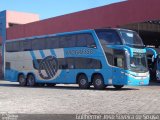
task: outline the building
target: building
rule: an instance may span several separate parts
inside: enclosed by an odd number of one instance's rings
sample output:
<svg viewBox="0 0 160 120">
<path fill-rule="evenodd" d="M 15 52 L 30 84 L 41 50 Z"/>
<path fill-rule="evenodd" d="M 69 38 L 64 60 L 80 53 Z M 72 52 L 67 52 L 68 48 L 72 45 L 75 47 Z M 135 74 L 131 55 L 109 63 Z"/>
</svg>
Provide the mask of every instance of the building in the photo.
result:
<svg viewBox="0 0 160 120">
<path fill-rule="evenodd" d="M 27 13 L 20 12 L 10 11 L 4 11 L 0 12 L 0 54 L 1 52 L 0 57 L 0 68 L 2 68 L 2 59 L 3 61 L 2 56 L 3 56 L 2 52 L 3 54 L 2 49 L 2 45 L 5 41 L 7 38 L 6 39 L 7 34 L 6 36 L 6 31 L 8 28 L 15 27 L 15 26 L 29 23 L 34 22 L 39 20 L 39 15 L 35 14 Z M 0 69 L 0 77 L 3 77 L 1 76 L 2 74 L 2 69 Z"/>
<path fill-rule="evenodd" d="M 60 16 L 36 22 L 31 23 L 13 28 L 9 28 L 7 31 L 7 39 L 11 39 L 30 36 L 47 34 L 51 34 L 61 32 L 71 31 L 85 29 L 99 28 L 110 27 L 119 27 L 131 29 L 135 30 L 140 34 L 143 39 L 145 44 L 154 45 L 157 47 L 160 45 L 160 15 L 158 12 L 160 9 L 159 4 L 160 6 L 160 1 L 158 0 L 129 0 L 127 1 L 121 2 L 108 5 L 78 12 L 70 14 Z"/>
<path fill-rule="evenodd" d="M 16 25 L 20 22 L 16 21 L 12 22 L 6 22 L 5 17 L 7 18 L 6 15 L 6 11 L 1 12 L 0 16 L 2 16 L 1 21 L 0 27 L 2 39 L 12 40 L 18 38 L 28 37 L 40 35 L 51 34 L 62 32 L 66 32 L 85 29 L 103 28 L 108 27 L 117 27 L 126 28 L 134 30 L 138 32 L 142 38 L 144 43 L 147 45 L 153 45 L 159 48 L 160 44 L 160 14 L 158 13 L 160 10 L 160 0 L 130 0 L 126 1 L 103 6 L 74 13 L 68 14 L 39 21 L 36 20 L 38 20 L 37 15 L 32 15 L 36 18 L 34 18 L 29 21 L 24 21 L 26 16 L 31 14 L 27 14 L 22 17 L 21 14 L 16 14 L 17 18 L 29 24 L 20 25 Z M 15 26 L 13 27 L 9 27 L 10 26 Z M 8 26 L 9 28 L 7 28 L 7 24 Z M 37 21 L 35 22 L 32 21 Z"/>
</svg>

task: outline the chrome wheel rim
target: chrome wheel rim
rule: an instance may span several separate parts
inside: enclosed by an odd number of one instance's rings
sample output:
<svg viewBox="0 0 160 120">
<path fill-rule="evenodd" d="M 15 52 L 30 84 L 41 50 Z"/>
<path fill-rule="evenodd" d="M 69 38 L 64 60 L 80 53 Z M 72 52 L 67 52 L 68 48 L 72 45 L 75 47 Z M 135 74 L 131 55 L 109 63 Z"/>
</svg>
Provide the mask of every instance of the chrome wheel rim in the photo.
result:
<svg viewBox="0 0 160 120">
<path fill-rule="evenodd" d="M 81 85 L 85 85 L 86 84 L 86 80 L 85 79 L 81 79 L 80 82 Z"/>
<path fill-rule="evenodd" d="M 102 84 L 102 83 L 101 79 L 96 79 L 95 83 L 97 84 L 95 85 L 99 85 L 98 86 Z"/>
<path fill-rule="evenodd" d="M 22 76 L 21 75 L 19 81 L 21 84 L 25 83 L 25 78 Z"/>
</svg>

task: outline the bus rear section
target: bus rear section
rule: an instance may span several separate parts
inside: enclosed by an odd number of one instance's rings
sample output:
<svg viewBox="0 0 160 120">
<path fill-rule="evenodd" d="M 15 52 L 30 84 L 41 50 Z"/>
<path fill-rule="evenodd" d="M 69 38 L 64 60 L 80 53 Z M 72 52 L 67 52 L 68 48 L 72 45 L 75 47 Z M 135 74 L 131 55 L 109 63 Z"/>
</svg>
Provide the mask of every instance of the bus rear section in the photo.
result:
<svg viewBox="0 0 160 120">
<path fill-rule="evenodd" d="M 103 89 L 107 86 L 112 85 L 116 88 L 119 89 L 126 85 L 147 85 L 149 80 L 148 71 L 147 71 L 145 51 L 144 49 L 137 49 L 137 48 L 124 43 L 122 36 L 119 29 L 102 29 L 98 30 L 85 30 L 73 32 L 56 34 L 56 35 L 39 36 L 35 36 L 30 38 L 24 38 L 16 40 L 13 40 L 6 42 L 6 47 L 5 60 L 6 64 L 5 69 L 5 79 L 14 82 L 18 82 L 22 86 L 27 86 L 44 85 L 53 86 L 57 84 L 79 84 L 79 88 L 88 89 L 92 85 L 97 89 Z M 128 37 L 133 37 L 132 33 L 137 34 L 131 31 L 128 33 Z M 132 59 L 135 63 L 135 67 L 131 66 Z M 112 44 L 108 42 L 109 37 Z M 129 32 L 125 30 L 124 32 Z"/>
</svg>

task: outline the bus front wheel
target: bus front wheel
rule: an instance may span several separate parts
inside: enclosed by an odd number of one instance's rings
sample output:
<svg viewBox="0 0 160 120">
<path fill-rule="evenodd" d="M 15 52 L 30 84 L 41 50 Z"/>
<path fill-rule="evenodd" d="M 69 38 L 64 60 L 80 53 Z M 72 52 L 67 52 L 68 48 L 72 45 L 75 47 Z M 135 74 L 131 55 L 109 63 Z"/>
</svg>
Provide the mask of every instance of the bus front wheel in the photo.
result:
<svg viewBox="0 0 160 120">
<path fill-rule="evenodd" d="M 78 77 L 78 83 L 80 88 L 82 89 L 86 89 L 90 88 L 90 82 L 89 84 L 88 79 L 86 75 L 82 74 Z"/>
<path fill-rule="evenodd" d="M 27 82 L 28 86 L 32 87 L 36 85 L 35 79 L 34 75 L 30 74 L 27 76 Z"/>
<path fill-rule="evenodd" d="M 105 88 L 107 86 L 104 84 L 104 80 L 102 76 L 100 75 L 95 75 L 93 78 L 93 85 L 95 89 L 97 89 L 101 90 Z"/>
<path fill-rule="evenodd" d="M 24 75 L 22 74 L 21 73 L 18 77 L 18 79 L 20 86 L 26 86 L 27 84 L 27 82 Z"/>
<path fill-rule="evenodd" d="M 115 88 L 116 89 L 118 90 L 122 88 L 124 85 L 113 85 Z"/>
</svg>

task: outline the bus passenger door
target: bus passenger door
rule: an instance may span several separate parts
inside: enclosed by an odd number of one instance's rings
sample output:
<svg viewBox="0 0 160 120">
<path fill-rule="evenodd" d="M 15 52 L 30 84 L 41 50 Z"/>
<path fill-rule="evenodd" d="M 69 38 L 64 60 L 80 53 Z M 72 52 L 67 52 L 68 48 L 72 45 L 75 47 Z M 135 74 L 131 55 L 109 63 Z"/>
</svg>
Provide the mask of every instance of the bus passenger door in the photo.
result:
<svg viewBox="0 0 160 120">
<path fill-rule="evenodd" d="M 114 53 L 114 64 L 113 62 L 114 66 L 112 70 L 113 72 L 112 81 L 113 79 L 112 84 L 115 85 L 123 85 L 124 83 L 124 75 L 125 61 L 126 61 L 125 58 L 125 52 L 121 50 L 115 50 Z"/>
</svg>

